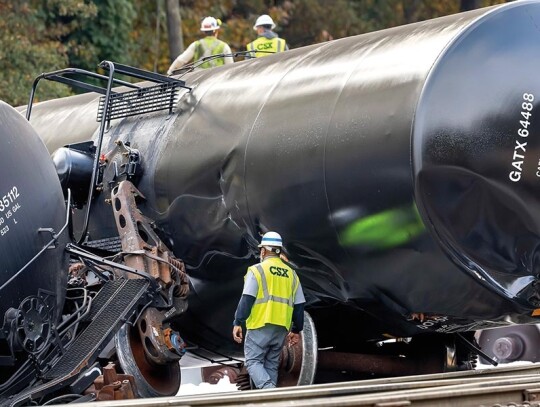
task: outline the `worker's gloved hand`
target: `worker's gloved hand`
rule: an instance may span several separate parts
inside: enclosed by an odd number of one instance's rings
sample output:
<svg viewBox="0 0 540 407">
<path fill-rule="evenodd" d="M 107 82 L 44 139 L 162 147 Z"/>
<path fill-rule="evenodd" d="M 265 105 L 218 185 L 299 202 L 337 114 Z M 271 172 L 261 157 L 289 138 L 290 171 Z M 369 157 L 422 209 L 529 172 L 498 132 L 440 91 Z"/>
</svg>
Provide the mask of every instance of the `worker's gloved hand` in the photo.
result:
<svg viewBox="0 0 540 407">
<path fill-rule="evenodd" d="M 237 343 L 241 343 L 243 339 L 243 335 L 242 328 L 243 327 L 235 325 L 233 328 L 233 338 Z"/>
<path fill-rule="evenodd" d="M 300 339 L 300 335 L 301 334 L 297 333 L 290 332 L 287 337 L 288 343 L 289 346 L 293 346 L 299 343 Z"/>
</svg>

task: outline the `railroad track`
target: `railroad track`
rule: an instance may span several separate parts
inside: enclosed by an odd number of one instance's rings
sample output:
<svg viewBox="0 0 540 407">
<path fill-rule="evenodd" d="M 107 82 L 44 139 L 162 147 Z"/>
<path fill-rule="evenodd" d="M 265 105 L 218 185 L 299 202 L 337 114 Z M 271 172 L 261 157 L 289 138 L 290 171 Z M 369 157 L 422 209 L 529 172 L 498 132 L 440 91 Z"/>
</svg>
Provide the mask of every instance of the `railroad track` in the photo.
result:
<svg viewBox="0 0 540 407">
<path fill-rule="evenodd" d="M 304 407 L 333 406 L 369 406 L 386 407 L 419 406 L 535 406 L 540 407 L 540 364 L 533 364 L 525 366 L 507 367 L 472 371 L 358 381 L 350 382 L 239 392 L 218 393 L 202 395 L 102 402 L 94 405 L 101 407 L 126 406 L 150 407 L 173 406 L 219 406 L 242 405 L 273 407 L 287 406 Z M 84 404 L 71 404 L 75 406 L 84 406 Z"/>
</svg>

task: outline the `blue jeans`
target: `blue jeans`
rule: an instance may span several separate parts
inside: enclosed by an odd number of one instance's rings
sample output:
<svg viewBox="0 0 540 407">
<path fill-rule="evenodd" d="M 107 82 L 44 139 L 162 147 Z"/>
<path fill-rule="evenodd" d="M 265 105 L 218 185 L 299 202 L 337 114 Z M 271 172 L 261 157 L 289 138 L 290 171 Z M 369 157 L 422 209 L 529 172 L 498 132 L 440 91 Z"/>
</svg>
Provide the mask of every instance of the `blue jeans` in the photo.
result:
<svg viewBox="0 0 540 407">
<path fill-rule="evenodd" d="M 256 387 L 260 389 L 265 388 L 274 388 L 277 384 L 279 363 L 281 353 L 288 331 L 285 327 L 269 324 L 264 327 L 252 330 L 247 330 L 245 341 L 244 350 L 246 361 L 246 366 L 249 374 Z"/>
</svg>

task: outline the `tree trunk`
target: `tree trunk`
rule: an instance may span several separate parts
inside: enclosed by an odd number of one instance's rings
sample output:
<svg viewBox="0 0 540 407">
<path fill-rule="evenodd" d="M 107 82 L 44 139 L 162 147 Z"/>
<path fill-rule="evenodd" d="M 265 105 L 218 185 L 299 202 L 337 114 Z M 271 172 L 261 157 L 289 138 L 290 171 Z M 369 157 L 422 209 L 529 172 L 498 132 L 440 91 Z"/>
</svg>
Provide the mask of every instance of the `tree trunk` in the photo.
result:
<svg viewBox="0 0 540 407">
<path fill-rule="evenodd" d="M 476 9 L 480 7 L 480 1 L 478 0 L 460 0 L 460 11 L 466 11 Z"/>
<path fill-rule="evenodd" d="M 179 0 L 166 0 L 167 29 L 168 33 L 169 54 L 171 62 L 180 54 L 184 51 L 181 16 L 180 13 Z"/>
</svg>

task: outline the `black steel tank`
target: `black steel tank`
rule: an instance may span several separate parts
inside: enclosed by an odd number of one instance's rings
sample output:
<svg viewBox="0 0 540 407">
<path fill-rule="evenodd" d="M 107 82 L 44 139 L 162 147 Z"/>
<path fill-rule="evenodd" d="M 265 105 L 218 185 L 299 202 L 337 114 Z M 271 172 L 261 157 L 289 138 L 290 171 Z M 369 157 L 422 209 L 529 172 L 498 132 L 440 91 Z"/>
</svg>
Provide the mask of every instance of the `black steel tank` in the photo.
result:
<svg viewBox="0 0 540 407">
<path fill-rule="evenodd" d="M 116 140 L 128 141 L 142 153 L 144 173 L 139 185 L 147 200 L 141 209 L 154 219 L 175 252 L 187 264 L 193 286 L 186 335 L 220 347 L 228 336 L 246 265 L 256 262 L 255 245 L 263 231 L 272 230 L 282 233 L 288 253 L 298 269 L 317 328 L 321 345 L 354 345 L 359 339 L 380 338 L 384 334 L 407 336 L 423 332 L 454 332 L 508 323 L 535 321 L 531 314 L 539 305 L 538 289 L 540 222 L 536 189 L 540 178 L 539 149 L 540 52 L 540 1 L 521 1 L 499 6 L 319 44 L 229 66 L 187 74 L 183 78 L 194 90 L 184 93 L 173 115 L 155 114 L 116 121 L 105 135 L 104 151 L 112 151 Z M 97 95 L 86 95 L 38 104 L 31 120 L 51 152 L 63 145 L 96 138 Z M 91 215 L 90 236 L 96 240 L 116 234 L 105 192 L 97 199 Z M 420 322 L 418 313 L 428 317 Z"/>
<path fill-rule="evenodd" d="M 3 321 L 8 308 L 20 309 L 30 316 L 26 319 L 31 321 L 33 313 L 47 319 L 51 325 L 60 314 L 66 293 L 67 269 L 68 260 L 63 252 L 68 233 L 61 233 L 66 223 L 66 206 L 56 171 L 49 154 L 43 142 L 22 115 L 4 102 L 0 102 L 0 199 L 0 322 Z M 31 296 L 40 299 L 33 301 L 28 301 L 20 308 L 23 301 Z M 55 246 L 53 236 L 59 234 Z"/>
</svg>

